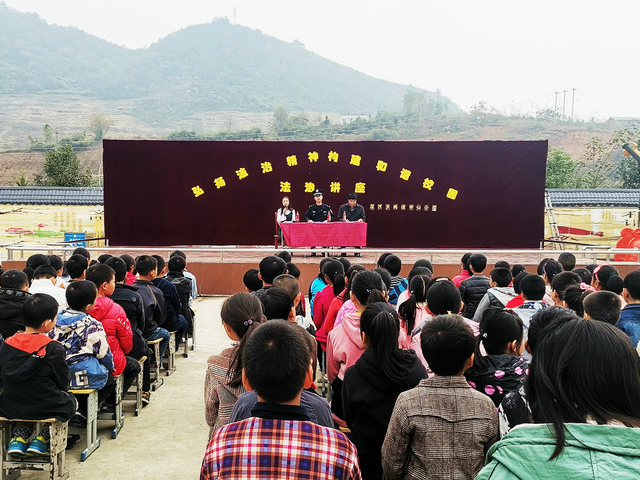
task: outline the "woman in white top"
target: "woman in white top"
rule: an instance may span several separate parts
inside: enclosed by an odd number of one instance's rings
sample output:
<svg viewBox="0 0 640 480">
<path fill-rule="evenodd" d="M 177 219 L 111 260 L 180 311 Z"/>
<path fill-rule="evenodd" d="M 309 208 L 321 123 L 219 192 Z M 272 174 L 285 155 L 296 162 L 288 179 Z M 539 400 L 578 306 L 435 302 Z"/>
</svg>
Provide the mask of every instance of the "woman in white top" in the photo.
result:
<svg viewBox="0 0 640 480">
<path fill-rule="evenodd" d="M 290 207 L 289 199 L 286 195 L 282 200 L 282 207 L 277 210 L 277 222 L 289 222 L 296 221 L 296 213 L 294 209 Z"/>
</svg>

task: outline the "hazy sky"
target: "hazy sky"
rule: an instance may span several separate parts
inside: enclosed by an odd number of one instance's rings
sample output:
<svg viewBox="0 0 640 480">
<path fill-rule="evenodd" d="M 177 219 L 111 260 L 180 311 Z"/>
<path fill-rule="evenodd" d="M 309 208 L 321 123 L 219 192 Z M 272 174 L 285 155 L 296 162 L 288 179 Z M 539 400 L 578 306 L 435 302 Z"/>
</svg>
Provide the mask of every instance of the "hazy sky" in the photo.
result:
<svg viewBox="0 0 640 480">
<path fill-rule="evenodd" d="M 562 110 L 563 90 L 567 90 L 565 113 L 570 116 L 572 91 L 575 87 L 575 117 L 582 119 L 616 116 L 640 116 L 640 43 L 637 39 L 637 27 L 640 23 L 640 1 L 608 1 L 540 0 L 533 2 L 493 0 L 395 0 L 325 0 L 321 1 L 257 0 L 3 0 L 17 10 L 35 12 L 50 23 L 76 27 L 117 44 L 133 48 L 144 47 L 181 28 L 223 17 L 286 41 L 299 40 L 310 50 L 322 56 L 379 78 L 433 90 L 438 89 L 466 109 L 482 100 L 505 113 L 531 113 L 543 108 L 554 108 L 555 92 L 559 90 L 558 105 Z"/>
</svg>

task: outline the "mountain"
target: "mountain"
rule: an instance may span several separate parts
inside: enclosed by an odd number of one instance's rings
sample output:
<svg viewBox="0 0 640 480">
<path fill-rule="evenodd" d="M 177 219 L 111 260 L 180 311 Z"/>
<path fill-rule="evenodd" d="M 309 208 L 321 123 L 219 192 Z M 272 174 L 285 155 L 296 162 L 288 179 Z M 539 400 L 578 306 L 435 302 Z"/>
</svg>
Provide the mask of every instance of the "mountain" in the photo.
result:
<svg viewBox="0 0 640 480">
<path fill-rule="evenodd" d="M 78 97 L 100 101 L 125 102 L 126 113 L 149 125 L 166 126 L 172 121 L 201 112 L 237 111 L 252 112 L 269 112 L 279 107 L 289 110 L 348 114 L 357 113 L 375 114 L 379 110 L 401 110 L 407 86 L 376 79 L 307 51 L 299 42 L 288 43 L 221 19 L 208 24 L 189 27 L 168 36 L 145 49 L 131 50 L 112 44 L 74 28 L 49 25 L 36 15 L 17 12 L 0 2 L 0 94 L 22 97 L 47 94 Z M 438 95 L 437 99 L 450 114 L 459 113 L 461 109 L 448 99 Z M 436 97 L 435 93 L 427 92 L 428 96 Z"/>
</svg>

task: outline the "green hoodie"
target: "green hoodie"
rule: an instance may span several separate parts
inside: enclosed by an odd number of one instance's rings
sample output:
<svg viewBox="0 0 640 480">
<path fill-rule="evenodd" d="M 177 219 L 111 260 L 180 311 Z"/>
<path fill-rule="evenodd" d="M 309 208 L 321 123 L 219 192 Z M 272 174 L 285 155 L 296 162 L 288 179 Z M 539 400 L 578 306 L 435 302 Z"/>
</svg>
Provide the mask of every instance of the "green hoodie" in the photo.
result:
<svg viewBox="0 0 640 480">
<path fill-rule="evenodd" d="M 490 480 L 513 479 L 528 480 L 555 479 L 562 480 L 566 479 L 577 480 L 589 479 L 606 480 L 612 479 L 617 480 L 640 479 L 640 429 L 621 426 L 582 424 L 566 424 L 566 437 L 565 446 L 561 454 L 553 460 L 549 461 L 555 447 L 555 438 L 553 428 L 547 425 L 522 425 L 512 430 L 503 439 L 492 446 L 487 455 L 487 464 L 477 476 L 476 480 Z"/>
</svg>

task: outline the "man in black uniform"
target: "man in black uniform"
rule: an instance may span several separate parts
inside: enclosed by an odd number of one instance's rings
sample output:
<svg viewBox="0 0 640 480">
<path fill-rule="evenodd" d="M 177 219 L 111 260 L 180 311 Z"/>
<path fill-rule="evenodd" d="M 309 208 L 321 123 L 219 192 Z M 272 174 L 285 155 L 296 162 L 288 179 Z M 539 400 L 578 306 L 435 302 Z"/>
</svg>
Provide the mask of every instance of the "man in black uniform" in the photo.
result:
<svg viewBox="0 0 640 480">
<path fill-rule="evenodd" d="M 366 220 L 365 211 L 363 206 L 357 203 L 357 195 L 353 192 L 348 194 L 348 203 L 341 205 L 339 209 L 338 216 L 338 221 L 355 222 L 365 222 Z M 356 253 L 355 256 L 359 257 L 361 253 Z M 346 256 L 346 253 L 342 253 L 341 256 Z"/>
<path fill-rule="evenodd" d="M 304 221 L 311 222 L 328 222 L 334 220 L 334 215 L 329 205 L 323 203 L 323 191 L 317 188 L 313 193 L 315 204 L 310 205 L 304 217 Z M 316 256 L 316 254 L 312 252 L 311 256 Z"/>
</svg>

